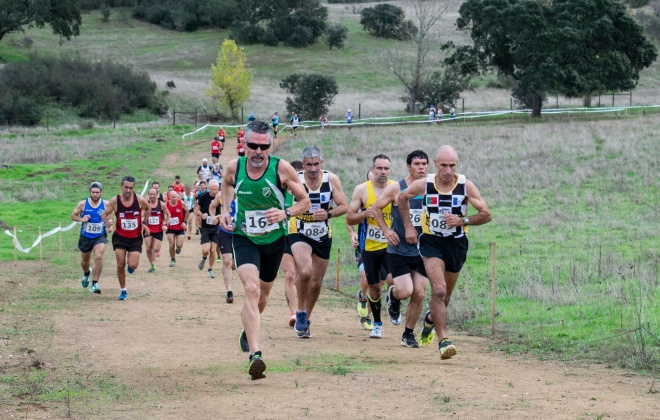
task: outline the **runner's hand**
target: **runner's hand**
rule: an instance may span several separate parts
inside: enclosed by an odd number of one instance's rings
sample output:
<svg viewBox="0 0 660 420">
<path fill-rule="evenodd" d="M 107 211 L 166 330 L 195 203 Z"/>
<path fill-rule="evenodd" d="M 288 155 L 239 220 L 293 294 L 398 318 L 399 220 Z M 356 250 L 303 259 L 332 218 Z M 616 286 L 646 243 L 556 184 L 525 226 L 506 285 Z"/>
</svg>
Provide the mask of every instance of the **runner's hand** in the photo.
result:
<svg viewBox="0 0 660 420">
<path fill-rule="evenodd" d="M 418 240 L 418 234 L 416 229 L 410 225 L 411 226 L 406 226 L 405 231 L 405 233 L 406 241 L 411 244 L 417 244 Z"/>
</svg>

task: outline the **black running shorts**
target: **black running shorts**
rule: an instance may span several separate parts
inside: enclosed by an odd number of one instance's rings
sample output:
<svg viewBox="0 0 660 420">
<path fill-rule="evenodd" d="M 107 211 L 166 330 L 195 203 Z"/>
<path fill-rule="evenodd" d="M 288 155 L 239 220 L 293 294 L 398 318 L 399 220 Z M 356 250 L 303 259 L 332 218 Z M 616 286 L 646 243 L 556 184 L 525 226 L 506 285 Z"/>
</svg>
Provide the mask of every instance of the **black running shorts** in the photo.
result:
<svg viewBox="0 0 660 420">
<path fill-rule="evenodd" d="M 448 237 L 441 237 L 422 233 L 420 236 L 418 247 L 422 256 L 428 258 L 438 258 L 444 261 L 446 272 L 459 273 L 467 258 L 468 244 L 468 240 L 466 236 L 460 238 Z"/>
<path fill-rule="evenodd" d="M 219 229 L 216 225 L 209 227 L 202 227 L 200 230 L 200 242 L 202 245 L 208 243 L 218 243 L 218 235 Z"/>
<path fill-rule="evenodd" d="M 104 244 L 108 243 L 107 237 L 104 233 L 103 235 L 96 238 L 88 238 L 80 234 L 78 245 L 78 249 L 83 253 L 88 253 L 92 251 L 94 247 L 98 244 Z"/>
<path fill-rule="evenodd" d="M 256 266 L 259 271 L 259 277 L 261 281 L 268 282 L 274 281 L 277 276 L 285 245 L 285 235 L 279 238 L 270 244 L 262 245 L 254 244 L 248 237 L 234 233 L 233 238 L 234 259 L 237 268 L 245 264 L 251 264 Z"/>
<path fill-rule="evenodd" d="M 220 250 L 220 254 L 233 254 L 233 248 L 232 241 L 233 234 L 220 230 L 219 229 L 218 238 L 218 245 Z"/>
<path fill-rule="evenodd" d="M 298 242 L 303 242 L 308 244 L 312 249 L 312 253 L 316 255 L 322 259 L 329 260 L 330 258 L 332 243 L 332 238 L 327 238 L 320 242 L 314 240 L 304 235 L 297 233 L 293 234 L 289 234 L 288 239 L 291 245 L 292 245 Z"/>
<path fill-rule="evenodd" d="M 364 265 L 364 269 L 368 284 L 371 285 L 378 284 L 385 277 L 388 272 L 388 256 L 386 248 L 375 251 L 362 251 L 362 262 Z M 385 276 L 382 275 L 384 270 Z"/>
<path fill-rule="evenodd" d="M 415 271 L 425 277 L 427 276 L 424 264 L 421 256 L 404 256 L 393 253 L 388 253 L 388 266 L 393 279 L 403 275 L 410 274 L 411 271 Z"/>
<path fill-rule="evenodd" d="M 142 236 L 138 236 L 137 238 L 126 238 L 120 235 L 115 231 L 112 236 L 112 240 L 113 250 L 122 249 L 128 252 L 137 252 L 141 253 L 142 250 L 143 240 Z"/>
</svg>

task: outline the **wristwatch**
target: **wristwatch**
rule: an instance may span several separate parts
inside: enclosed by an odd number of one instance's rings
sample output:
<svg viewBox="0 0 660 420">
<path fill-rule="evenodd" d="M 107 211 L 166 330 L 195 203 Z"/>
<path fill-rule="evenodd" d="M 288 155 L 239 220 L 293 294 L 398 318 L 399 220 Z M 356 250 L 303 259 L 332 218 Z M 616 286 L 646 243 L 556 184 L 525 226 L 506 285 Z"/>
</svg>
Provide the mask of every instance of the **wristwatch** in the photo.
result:
<svg viewBox="0 0 660 420">
<path fill-rule="evenodd" d="M 289 209 L 284 209 L 286 217 L 289 218 L 291 217 L 291 211 L 290 213 Z"/>
<path fill-rule="evenodd" d="M 331 219 L 332 217 L 332 212 L 331 210 L 327 210 L 327 219 Z"/>
<path fill-rule="evenodd" d="M 468 216 L 464 216 L 463 218 L 464 226 L 467 226 L 469 223 L 469 218 Z"/>
</svg>

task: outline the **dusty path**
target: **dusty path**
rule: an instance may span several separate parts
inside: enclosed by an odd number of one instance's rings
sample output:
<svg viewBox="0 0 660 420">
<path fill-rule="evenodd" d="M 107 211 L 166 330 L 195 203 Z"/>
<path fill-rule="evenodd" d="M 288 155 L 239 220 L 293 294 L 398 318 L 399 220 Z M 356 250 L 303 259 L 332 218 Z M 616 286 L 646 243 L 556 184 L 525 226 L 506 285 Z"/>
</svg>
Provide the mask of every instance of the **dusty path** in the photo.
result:
<svg viewBox="0 0 660 420">
<path fill-rule="evenodd" d="M 55 312 L 45 321 L 55 332 L 47 342 L 26 342 L 36 353 L 16 355 L 15 362 L 28 361 L 36 355 L 48 369 L 106 397 L 87 398 L 83 395 L 70 401 L 40 402 L 31 406 L 28 415 L 7 406 L 0 411 L 1 418 L 63 418 L 71 411 L 72 418 L 162 419 L 270 418 L 461 418 L 466 419 L 585 418 L 623 418 L 658 419 L 660 411 L 660 394 L 649 392 L 653 379 L 597 365 L 572 366 L 521 357 L 510 357 L 489 350 L 489 340 L 452 333 L 459 355 L 448 361 L 440 361 L 436 342 L 430 348 L 410 349 L 399 346 L 403 326 L 385 325 L 385 338 L 373 341 L 358 324 L 351 299 L 324 289 L 313 318 L 311 340 L 299 340 L 287 323 L 289 317 L 281 279 L 277 280 L 262 320 L 262 340 L 268 378 L 252 383 L 245 372 L 247 357 L 237 347 L 243 294 L 239 279 L 234 275 L 235 304 L 224 303 L 225 292 L 218 264 L 214 280 L 196 267 L 201 251 L 196 236 L 184 246 L 175 268 L 169 268 L 166 251 L 158 261 L 156 274 L 147 273 L 148 264 L 144 254 L 138 272 L 128 277 L 129 301 L 117 301 L 118 288 L 114 272 L 114 255 L 106 253 L 106 268 L 100 283 L 103 293 L 94 296 L 79 287 L 78 272 L 61 273 L 64 279 L 58 287 L 68 287 L 75 293 L 85 295 L 77 307 Z M 199 163 L 199 154 L 209 146 L 204 142 L 178 158 L 168 157 L 174 170 Z M 232 156 L 235 143 L 228 139 L 224 161 Z"/>
</svg>

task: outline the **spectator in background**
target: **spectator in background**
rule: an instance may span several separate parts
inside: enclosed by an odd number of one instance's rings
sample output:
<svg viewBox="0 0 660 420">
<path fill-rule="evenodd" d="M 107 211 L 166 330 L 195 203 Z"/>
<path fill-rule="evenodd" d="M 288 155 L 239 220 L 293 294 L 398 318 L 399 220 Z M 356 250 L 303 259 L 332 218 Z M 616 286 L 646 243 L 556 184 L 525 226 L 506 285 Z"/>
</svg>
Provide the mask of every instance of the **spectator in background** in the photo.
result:
<svg viewBox="0 0 660 420">
<path fill-rule="evenodd" d="M 251 112 L 249 116 L 248 115 L 247 120 L 248 124 L 250 122 L 256 121 L 256 116 L 255 118 L 254 112 Z"/>
<path fill-rule="evenodd" d="M 348 109 L 346 116 L 346 121 L 348 125 L 348 128 L 350 131 L 352 122 L 353 118 L 353 115 L 351 109 Z"/>
<path fill-rule="evenodd" d="M 278 112 L 274 112 L 274 114 L 271 121 L 272 121 L 273 132 L 274 134 L 274 138 L 277 138 L 278 129 L 279 121 L 279 117 Z"/>
<path fill-rule="evenodd" d="M 328 123 L 328 120 L 326 116 L 324 115 L 323 114 L 320 118 L 321 131 L 324 131 Z"/>
</svg>

